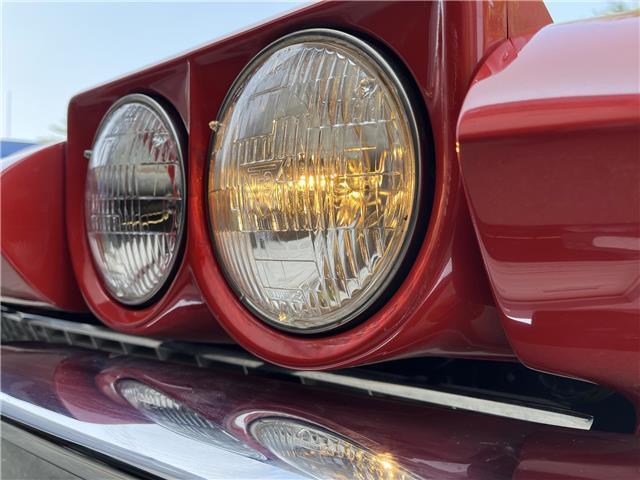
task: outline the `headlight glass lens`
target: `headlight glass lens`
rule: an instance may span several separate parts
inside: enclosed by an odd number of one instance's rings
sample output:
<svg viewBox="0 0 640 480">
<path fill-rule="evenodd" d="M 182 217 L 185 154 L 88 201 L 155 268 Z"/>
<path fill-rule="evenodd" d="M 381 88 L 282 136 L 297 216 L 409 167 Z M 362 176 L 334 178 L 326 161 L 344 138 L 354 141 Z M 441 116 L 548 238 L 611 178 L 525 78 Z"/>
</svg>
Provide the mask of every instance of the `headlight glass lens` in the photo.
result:
<svg viewBox="0 0 640 480">
<path fill-rule="evenodd" d="M 284 39 L 255 58 L 236 83 L 223 110 L 212 153 L 209 183 L 210 211 L 217 255 L 231 284 L 246 304 L 265 321 L 279 328 L 300 332 L 328 331 L 353 319 L 368 309 L 386 288 L 400 264 L 413 229 L 419 175 L 417 137 L 413 116 L 397 78 L 375 51 L 353 37 L 323 33 L 304 32 Z"/>
<path fill-rule="evenodd" d="M 167 114 L 157 102 L 143 95 L 131 95 L 116 103 L 103 120 L 95 139 L 87 171 L 86 192 L 86 226 L 91 252 L 104 284 L 109 293 L 124 304 L 137 305 L 147 302 L 158 292 L 169 276 L 178 254 L 184 222 L 184 177 L 182 153 L 177 131 Z"/>
<path fill-rule="evenodd" d="M 324 479 L 358 479 L 411 480 L 419 478 L 398 465 L 390 454 L 378 454 L 343 437 L 315 425 L 289 418 L 272 417 L 254 421 L 250 427 L 251 434 L 258 442 L 281 460 L 313 478 Z"/>
</svg>

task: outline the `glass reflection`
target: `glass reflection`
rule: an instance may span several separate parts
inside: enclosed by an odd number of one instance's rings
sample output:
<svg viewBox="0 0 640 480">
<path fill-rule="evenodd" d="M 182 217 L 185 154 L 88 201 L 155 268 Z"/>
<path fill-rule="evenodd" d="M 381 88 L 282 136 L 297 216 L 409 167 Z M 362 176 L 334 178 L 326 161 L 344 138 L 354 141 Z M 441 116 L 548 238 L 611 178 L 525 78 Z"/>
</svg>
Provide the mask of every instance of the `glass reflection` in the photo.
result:
<svg viewBox="0 0 640 480">
<path fill-rule="evenodd" d="M 319 426 L 290 418 L 271 417 L 259 419 L 251 424 L 250 431 L 254 438 L 278 458 L 301 472 L 314 478 L 319 479 L 392 480 L 415 480 L 419 478 L 399 466 L 391 454 L 377 454 L 364 447 Z"/>
<path fill-rule="evenodd" d="M 130 404 L 148 419 L 180 435 L 212 445 L 227 451 L 260 460 L 265 460 L 264 456 L 225 431 L 221 426 L 210 421 L 195 411 L 157 390 L 137 381 L 124 379 L 117 382 L 116 389 Z"/>
</svg>

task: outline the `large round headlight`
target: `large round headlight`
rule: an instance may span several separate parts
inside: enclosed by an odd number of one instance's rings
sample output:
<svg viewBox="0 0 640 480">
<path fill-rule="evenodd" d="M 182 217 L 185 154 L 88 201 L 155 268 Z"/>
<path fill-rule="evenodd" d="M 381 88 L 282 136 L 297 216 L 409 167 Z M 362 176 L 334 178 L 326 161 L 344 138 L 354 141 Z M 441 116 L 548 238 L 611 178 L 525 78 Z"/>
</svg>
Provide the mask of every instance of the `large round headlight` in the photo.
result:
<svg viewBox="0 0 640 480">
<path fill-rule="evenodd" d="M 328 30 L 310 30 L 287 36 L 266 49 L 251 62 L 236 81 L 223 106 L 210 162 L 209 205 L 217 256 L 228 279 L 243 301 L 263 320 L 282 329 L 299 332 L 317 332 L 335 328 L 364 314 L 388 288 L 404 257 L 414 228 L 419 187 L 419 146 L 415 120 L 402 86 L 391 68 L 373 48 L 354 37 Z"/>
<path fill-rule="evenodd" d="M 87 171 L 86 192 L 86 227 L 92 255 L 108 292 L 121 302 L 128 305 L 138 305 L 149 301 L 162 287 L 171 273 L 178 254 L 184 224 L 184 181 L 183 160 L 178 130 L 165 110 L 154 100 L 149 97 L 135 94 L 122 98 L 107 113 L 101 123 L 95 138 Z"/>
</svg>

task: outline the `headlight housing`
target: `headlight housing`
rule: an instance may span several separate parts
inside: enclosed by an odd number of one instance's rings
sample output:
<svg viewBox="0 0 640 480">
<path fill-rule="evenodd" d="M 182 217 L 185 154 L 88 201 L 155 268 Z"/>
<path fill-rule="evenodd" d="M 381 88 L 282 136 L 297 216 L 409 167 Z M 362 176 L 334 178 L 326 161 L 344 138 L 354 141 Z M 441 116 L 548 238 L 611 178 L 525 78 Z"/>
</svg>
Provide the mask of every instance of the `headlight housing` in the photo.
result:
<svg viewBox="0 0 640 480">
<path fill-rule="evenodd" d="M 255 57 L 236 80 L 221 110 L 220 122 L 211 153 L 209 176 L 209 209 L 217 257 L 228 280 L 245 304 L 264 321 L 278 328 L 299 333 L 313 333 L 331 330 L 363 316 L 388 290 L 405 257 L 415 228 L 420 184 L 420 148 L 415 119 L 409 101 L 396 74 L 374 48 L 352 36 L 329 30 L 308 30 L 282 38 Z"/>
<path fill-rule="evenodd" d="M 95 137 L 87 171 L 85 205 L 86 227 L 91 252 L 98 271 L 108 292 L 121 303 L 128 305 L 141 305 L 150 301 L 164 285 L 171 274 L 179 253 L 184 223 L 185 176 L 180 131 L 167 112 L 156 100 L 144 95 L 135 94 L 124 97 L 115 103 L 103 118 Z"/>
</svg>

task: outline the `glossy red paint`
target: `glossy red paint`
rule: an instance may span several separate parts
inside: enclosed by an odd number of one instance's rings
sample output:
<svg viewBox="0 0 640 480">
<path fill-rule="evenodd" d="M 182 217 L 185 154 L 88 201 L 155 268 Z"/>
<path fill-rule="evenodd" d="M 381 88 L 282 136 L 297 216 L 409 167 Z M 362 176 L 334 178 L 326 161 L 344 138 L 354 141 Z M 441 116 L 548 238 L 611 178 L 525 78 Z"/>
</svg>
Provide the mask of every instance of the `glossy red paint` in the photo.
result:
<svg viewBox="0 0 640 480">
<path fill-rule="evenodd" d="M 513 480 L 573 480 L 580 478 L 595 480 L 637 480 L 640 469 L 640 438 L 636 437 L 593 432 L 588 434 L 578 433 L 557 432 L 550 434 L 535 434 L 528 436 L 520 453 L 518 466 L 513 476 Z"/>
<path fill-rule="evenodd" d="M 479 72 L 463 106 L 458 128 L 460 161 L 474 224 L 480 239 L 482 253 L 509 340 L 520 360 L 532 368 L 602 383 L 640 399 L 640 198 L 640 57 L 638 50 L 640 23 L 637 16 L 620 16 L 546 27 L 536 34 L 507 41 L 491 54 Z"/>
<path fill-rule="evenodd" d="M 64 190 L 64 142 L 24 152 L 4 167 L 0 173 L 0 219 L 2 263 L 0 287 L 4 301 L 21 303 L 26 302 L 72 312 L 87 311 L 72 270 L 68 249 L 65 225 Z"/>
<path fill-rule="evenodd" d="M 315 5 L 276 21 L 222 41 L 193 58 L 191 65 L 191 119 L 190 234 L 192 265 L 207 301 L 216 317 L 233 338 L 255 354 L 272 362 L 292 368 L 325 369 L 414 355 L 434 354 L 454 356 L 509 358 L 511 353 L 496 319 L 496 314 L 479 259 L 455 160 L 454 123 L 473 71 L 485 48 L 485 32 L 490 31 L 492 40 L 497 36 L 495 24 L 502 25 L 502 37 L 506 36 L 506 22 L 494 22 L 504 10 L 496 11 L 493 17 L 480 15 L 488 7 L 481 3 L 401 3 L 393 2 L 349 3 L 338 2 Z M 226 283 L 213 255 L 206 211 L 206 157 L 210 136 L 207 124 L 216 117 L 222 101 L 235 77 L 253 56 L 270 43 L 285 34 L 310 27 L 323 27 L 349 31 L 378 45 L 407 70 L 419 103 L 424 103 L 433 129 L 436 187 L 433 210 L 427 234 L 414 265 L 398 291 L 380 311 L 361 324 L 338 334 L 309 338 L 282 333 L 264 324 L 247 311 Z M 491 29 L 484 29 L 483 19 L 492 18 Z"/>
<path fill-rule="evenodd" d="M 92 352 L 87 352 L 79 349 L 75 352 L 72 352 L 59 362 L 53 374 L 53 385 L 56 394 L 62 404 L 74 418 L 84 422 L 99 424 L 141 424 L 148 423 L 147 419 L 130 406 L 123 412 L 122 406 L 116 404 L 106 396 L 97 404 L 95 400 L 96 396 L 100 395 L 99 388 L 95 382 L 95 376 L 109 363 L 109 355 Z"/>
<path fill-rule="evenodd" d="M 3 392 L 40 406 L 66 414 L 79 421 L 100 424 L 149 423 L 132 407 L 123 410 L 122 406 L 114 407 L 113 401 L 101 394 L 95 382 L 95 377 L 109 361 L 109 354 L 78 349 L 24 342 L 15 342 L 1 347 Z M 101 397 L 100 402 L 95 401 L 97 395 Z"/>
<path fill-rule="evenodd" d="M 13 344 L 4 342 L 0 347 L 0 354 L 2 358 L 2 367 L 0 371 L 0 383 L 2 387 L 2 392 L 28 402 L 56 411 L 67 412 L 59 398 L 55 395 L 51 380 L 58 365 L 68 355 L 59 350 L 49 349 L 45 350 L 29 343 Z M 29 379 L 27 384 L 24 379 Z"/>
<path fill-rule="evenodd" d="M 75 97 L 69 108 L 69 142 L 67 160 L 68 228 L 75 272 L 88 303 L 94 313 L 113 328 L 135 333 L 211 340 L 219 335 L 216 324 L 205 309 L 188 271 L 192 271 L 213 315 L 231 336 L 254 353 L 275 363 L 296 368 L 332 368 L 386 359 L 427 354 L 474 357 L 513 358 L 498 320 L 465 202 L 455 154 L 455 120 L 474 71 L 483 54 L 506 35 L 506 4 L 498 2 L 494 8 L 481 2 L 418 3 L 378 2 L 362 3 L 334 2 L 316 4 Z M 214 259 L 206 210 L 206 167 L 210 135 L 209 122 L 215 119 L 230 85 L 250 59 L 271 42 L 288 33 L 315 26 L 343 30 L 373 42 L 404 70 L 419 109 L 427 113 L 434 132 L 424 131 L 426 141 L 433 146 L 435 165 L 424 165 L 435 169 L 436 187 L 433 210 L 424 243 L 412 269 L 395 296 L 381 311 L 360 325 L 342 333 L 325 337 L 303 338 L 279 332 L 262 323 L 247 311 L 226 283 Z M 184 259 L 176 278 L 160 301 L 144 309 L 129 309 L 115 303 L 105 292 L 96 275 L 85 236 L 83 202 L 86 164 L 81 152 L 90 147 L 97 124 L 112 102 L 121 96 L 136 91 L 160 96 L 174 105 L 189 131 L 188 229 Z"/>
</svg>

